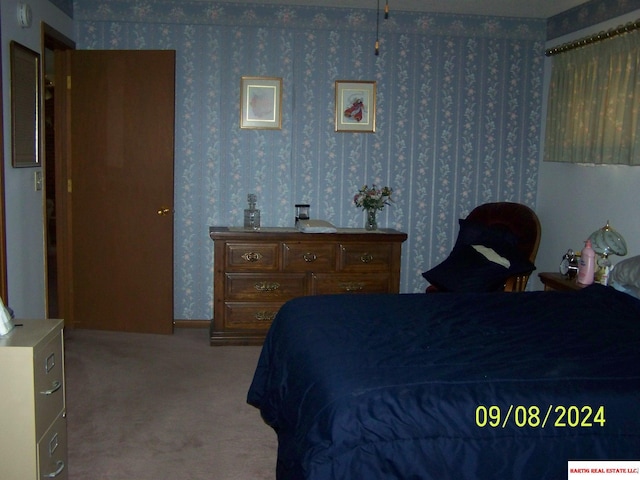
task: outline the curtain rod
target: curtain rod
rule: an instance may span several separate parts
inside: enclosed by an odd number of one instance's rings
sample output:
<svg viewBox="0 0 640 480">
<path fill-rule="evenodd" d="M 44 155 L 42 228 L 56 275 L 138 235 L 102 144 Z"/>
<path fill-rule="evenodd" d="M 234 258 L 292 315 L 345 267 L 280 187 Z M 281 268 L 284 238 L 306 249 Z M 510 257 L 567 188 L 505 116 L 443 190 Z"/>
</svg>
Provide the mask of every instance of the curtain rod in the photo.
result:
<svg viewBox="0 0 640 480">
<path fill-rule="evenodd" d="M 545 50 L 545 56 L 552 56 L 585 46 L 623 34 L 633 31 L 640 28 L 640 19 L 637 20 L 607 31 L 600 32 L 591 36 L 586 37 Z"/>
</svg>

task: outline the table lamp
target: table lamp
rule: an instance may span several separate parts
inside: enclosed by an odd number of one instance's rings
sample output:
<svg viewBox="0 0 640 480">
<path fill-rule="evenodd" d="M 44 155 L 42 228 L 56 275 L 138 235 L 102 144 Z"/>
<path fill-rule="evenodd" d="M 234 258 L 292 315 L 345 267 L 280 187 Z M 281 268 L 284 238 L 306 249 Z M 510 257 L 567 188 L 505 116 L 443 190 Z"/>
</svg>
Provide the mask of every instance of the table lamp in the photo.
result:
<svg viewBox="0 0 640 480">
<path fill-rule="evenodd" d="M 627 254 L 627 246 L 625 240 L 615 229 L 611 228 L 608 220 L 606 225 L 592 233 L 589 238 L 591 242 L 593 250 L 599 255 L 598 263 L 598 268 L 595 273 L 595 281 L 604 285 L 607 285 L 611 263 L 607 256 L 612 255 L 616 255 L 623 256 Z"/>
</svg>

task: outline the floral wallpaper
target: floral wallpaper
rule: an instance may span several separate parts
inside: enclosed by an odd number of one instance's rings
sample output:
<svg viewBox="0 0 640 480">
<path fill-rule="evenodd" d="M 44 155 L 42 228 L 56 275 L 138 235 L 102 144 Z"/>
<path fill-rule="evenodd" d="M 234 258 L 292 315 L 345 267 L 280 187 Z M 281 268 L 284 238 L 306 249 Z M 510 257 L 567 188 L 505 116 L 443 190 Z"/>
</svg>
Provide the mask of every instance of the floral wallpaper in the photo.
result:
<svg viewBox="0 0 640 480">
<path fill-rule="evenodd" d="M 408 232 L 408 239 L 403 246 L 401 292 L 421 292 L 427 286 L 420 273 L 446 258 L 455 240 L 459 221 L 475 206 L 484 202 L 508 200 L 535 206 L 541 125 L 543 68 L 546 22 L 542 20 L 416 13 L 392 11 L 389 20 L 380 20 L 380 55 L 374 56 L 376 10 L 215 3 L 195 0 L 75 0 L 74 5 L 77 49 L 173 49 L 177 50 L 175 186 L 175 318 L 180 319 L 209 319 L 213 310 L 213 245 L 207 234 L 210 225 L 241 225 L 248 192 L 257 194 L 263 226 L 293 226 L 294 203 L 311 203 L 311 218 L 323 218 L 340 227 L 364 227 L 365 214 L 353 204 L 353 195 L 365 184 L 392 187 L 394 203 L 378 214 L 378 225 Z M 283 78 L 282 130 L 240 130 L 239 125 L 240 76 L 270 76 Z M 338 80 L 377 81 L 376 133 L 334 132 L 334 82 Z"/>
<path fill-rule="evenodd" d="M 50 0 L 51 3 L 57 7 L 68 16 L 73 19 L 73 0 Z"/>
</svg>

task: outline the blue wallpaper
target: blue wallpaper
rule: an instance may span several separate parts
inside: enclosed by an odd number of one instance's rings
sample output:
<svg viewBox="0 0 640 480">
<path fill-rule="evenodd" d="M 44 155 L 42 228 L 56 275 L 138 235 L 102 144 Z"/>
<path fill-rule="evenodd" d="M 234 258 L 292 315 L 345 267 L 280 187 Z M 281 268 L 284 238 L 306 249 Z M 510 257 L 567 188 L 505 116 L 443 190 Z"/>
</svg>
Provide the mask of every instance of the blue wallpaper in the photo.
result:
<svg viewBox="0 0 640 480">
<path fill-rule="evenodd" d="M 50 0 L 51 3 L 57 7 L 62 11 L 68 16 L 73 19 L 73 0 Z"/>
<path fill-rule="evenodd" d="M 74 10 L 78 49 L 173 49 L 177 50 L 175 190 L 175 317 L 179 319 L 206 319 L 212 316 L 213 245 L 207 234 L 209 225 L 241 225 L 247 194 L 256 192 L 264 226 L 292 226 L 295 203 L 311 203 L 311 217 L 327 219 L 339 227 L 364 227 L 364 213 L 353 206 L 352 197 L 364 183 L 393 187 L 395 204 L 379 214 L 379 226 L 403 230 L 410 235 L 403 247 L 401 291 L 422 292 L 426 285 L 420 274 L 446 257 L 456 238 L 459 220 L 475 206 L 488 201 L 509 200 L 535 206 L 541 123 L 543 68 L 546 21 L 396 12 L 380 24 L 380 56 L 374 56 L 375 10 L 245 5 L 190 1 L 75 0 Z M 240 130 L 239 125 L 240 76 L 283 77 L 283 130 Z M 374 134 L 334 132 L 334 80 L 375 80 L 377 84 L 377 130 Z"/>
</svg>

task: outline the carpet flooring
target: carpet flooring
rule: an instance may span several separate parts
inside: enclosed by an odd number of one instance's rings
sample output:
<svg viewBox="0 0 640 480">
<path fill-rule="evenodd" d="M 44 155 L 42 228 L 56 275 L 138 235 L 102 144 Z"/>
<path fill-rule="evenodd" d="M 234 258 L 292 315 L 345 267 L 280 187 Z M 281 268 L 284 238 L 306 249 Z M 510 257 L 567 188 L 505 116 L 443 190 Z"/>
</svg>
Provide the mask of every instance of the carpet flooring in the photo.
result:
<svg viewBox="0 0 640 480">
<path fill-rule="evenodd" d="M 277 450 L 276 434 L 262 421 L 258 410 L 246 404 L 246 396 L 261 347 L 210 347 L 207 329 L 178 329 L 171 336 L 82 330 L 65 330 L 65 352 L 69 480 L 145 480 L 149 479 L 212 480 L 249 480 L 274 479 Z"/>
</svg>

